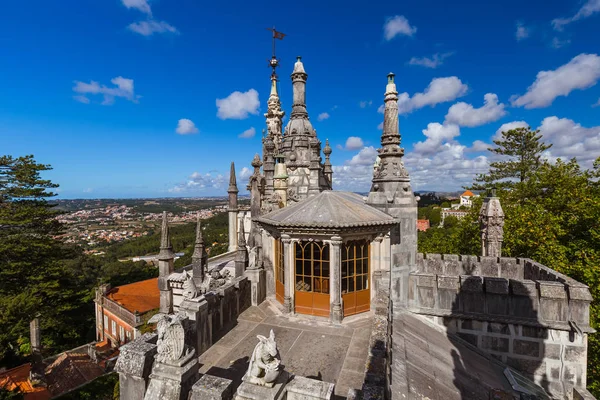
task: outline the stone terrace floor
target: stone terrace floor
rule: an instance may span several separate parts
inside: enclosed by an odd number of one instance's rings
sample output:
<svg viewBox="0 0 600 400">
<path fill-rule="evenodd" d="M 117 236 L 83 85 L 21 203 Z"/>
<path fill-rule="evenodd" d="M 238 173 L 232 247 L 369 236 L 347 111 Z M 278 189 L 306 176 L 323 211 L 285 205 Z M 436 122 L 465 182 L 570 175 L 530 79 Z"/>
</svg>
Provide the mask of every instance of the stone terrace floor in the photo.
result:
<svg viewBox="0 0 600 400">
<path fill-rule="evenodd" d="M 370 312 L 347 318 L 341 326 L 329 323 L 326 319 L 301 315 L 285 316 L 279 311 L 277 303 L 267 300 L 260 305 L 251 307 L 242 313 L 238 318 L 237 325 L 198 358 L 201 364 L 200 372 L 222 377 L 232 379 L 236 388 L 241 383 L 241 379 L 247 370 L 249 359 L 258 340 L 257 335 L 268 336 L 270 330 L 273 329 L 285 370 L 293 374 L 334 383 L 336 398 L 341 399 L 345 398 L 350 388 L 360 389 L 362 385 L 373 316 Z"/>
</svg>

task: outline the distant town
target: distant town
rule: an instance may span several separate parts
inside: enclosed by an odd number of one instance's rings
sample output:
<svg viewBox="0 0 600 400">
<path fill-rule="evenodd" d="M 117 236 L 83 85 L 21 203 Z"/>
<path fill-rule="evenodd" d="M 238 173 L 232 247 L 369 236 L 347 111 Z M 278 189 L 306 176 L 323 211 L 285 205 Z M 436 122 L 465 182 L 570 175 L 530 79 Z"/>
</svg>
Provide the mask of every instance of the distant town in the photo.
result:
<svg viewBox="0 0 600 400">
<path fill-rule="evenodd" d="M 160 223 L 163 210 L 167 212 L 171 224 L 175 225 L 195 222 L 198 215 L 204 220 L 226 210 L 226 200 L 222 198 L 198 198 L 194 199 L 129 199 L 59 200 L 57 206 L 62 213 L 56 217 L 58 221 L 66 225 L 67 230 L 61 237 L 67 243 L 75 243 L 83 246 L 88 254 L 102 254 L 102 247 L 108 244 L 148 235 L 153 232 Z"/>
</svg>

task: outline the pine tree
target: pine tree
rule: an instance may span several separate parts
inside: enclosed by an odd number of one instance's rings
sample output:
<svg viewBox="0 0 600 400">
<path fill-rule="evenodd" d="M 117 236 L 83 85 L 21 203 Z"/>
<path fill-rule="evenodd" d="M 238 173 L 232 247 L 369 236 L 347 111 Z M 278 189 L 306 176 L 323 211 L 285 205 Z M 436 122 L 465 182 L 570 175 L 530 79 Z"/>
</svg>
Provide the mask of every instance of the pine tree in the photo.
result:
<svg viewBox="0 0 600 400">
<path fill-rule="evenodd" d="M 514 182 L 525 182 L 532 173 L 537 170 L 541 164 L 541 156 L 543 152 L 551 147 L 551 144 L 546 144 L 541 141 L 542 136 L 538 130 L 532 131 L 530 127 L 518 128 L 502 132 L 502 137 L 498 140 L 494 140 L 494 144 L 498 147 L 488 149 L 493 153 L 502 156 L 501 160 L 490 163 L 490 171 L 486 174 L 480 174 L 475 178 L 475 182 L 471 188 L 474 190 L 483 190 L 488 189 L 494 186 L 501 188 L 508 188 L 514 186 Z"/>
<path fill-rule="evenodd" d="M 84 285 L 77 271 L 67 268 L 64 260 L 74 257 L 73 250 L 64 244 L 56 237 L 63 233 L 63 226 L 56 218 L 58 213 L 47 199 L 56 195 L 51 190 L 58 186 L 50 181 L 41 178 L 40 174 L 51 169 L 50 165 L 38 164 L 31 155 L 23 157 L 0 156 L 0 366 L 12 366 L 25 360 L 30 320 L 39 314 L 42 328 L 42 343 L 48 352 L 55 352 L 81 342 L 88 329 L 88 312 L 93 316 L 93 311 L 89 310 L 91 302 L 82 299 L 89 294 L 89 285 Z"/>
</svg>

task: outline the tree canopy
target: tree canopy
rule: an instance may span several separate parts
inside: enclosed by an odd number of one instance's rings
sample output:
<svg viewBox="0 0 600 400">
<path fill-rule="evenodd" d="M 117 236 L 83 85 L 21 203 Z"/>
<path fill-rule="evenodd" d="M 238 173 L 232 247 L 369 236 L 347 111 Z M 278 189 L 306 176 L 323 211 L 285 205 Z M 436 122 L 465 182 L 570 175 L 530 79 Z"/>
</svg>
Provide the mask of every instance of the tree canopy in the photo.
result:
<svg viewBox="0 0 600 400">
<path fill-rule="evenodd" d="M 523 182 L 540 166 L 542 153 L 551 147 L 551 144 L 546 144 L 540 141 L 542 137 L 538 130 L 532 131 L 530 127 L 523 127 L 501 132 L 501 138 L 493 141 L 497 147 L 487 149 L 494 154 L 500 156 L 499 160 L 490 163 L 490 171 L 486 174 L 481 174 L 477 176 L 471 189 L 476 190 L 483 190 L 491 188 L 492 186 L 508 188 L 514 186 L 514 182 Z"/>
</svg>

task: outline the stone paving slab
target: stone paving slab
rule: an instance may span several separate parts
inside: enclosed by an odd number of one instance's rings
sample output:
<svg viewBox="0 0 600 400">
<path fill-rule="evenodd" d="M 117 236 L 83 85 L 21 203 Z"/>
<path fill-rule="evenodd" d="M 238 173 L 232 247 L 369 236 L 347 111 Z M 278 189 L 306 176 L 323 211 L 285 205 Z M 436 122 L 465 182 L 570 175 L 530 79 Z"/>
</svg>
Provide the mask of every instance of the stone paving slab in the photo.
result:
<svg viewBox="0 0 600 400">
<path fill-rule="evenodd" d="M 337 400 L 345 398 L 349 388 L 361 389 L 364 377 L 364 368 L 368 352 L 368 343 L 372 322 L 372 313 L 362 314 L 358 317 L 351 317 L 341 325 L 334 325 L 322 318 L 306 316 L 283 316 L 276 304 L 266 301 L 257 307 L 253 306 L 243 312 L 238 318 L 237 325 L 199 357 L 201 365 L 200 372 L 233 380 L 234 389 L 239 386 L 248 366 L 249 359 L 258 341 L 257 335 L 267 336 L 273 328 L 285 370 L 291 373 L 336 384 L 335 392 Z"/>
</svg>

